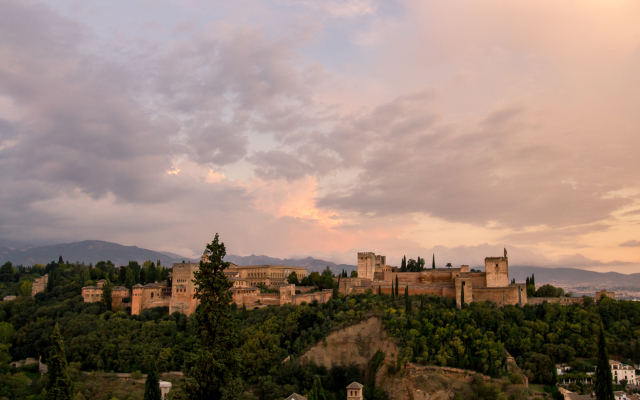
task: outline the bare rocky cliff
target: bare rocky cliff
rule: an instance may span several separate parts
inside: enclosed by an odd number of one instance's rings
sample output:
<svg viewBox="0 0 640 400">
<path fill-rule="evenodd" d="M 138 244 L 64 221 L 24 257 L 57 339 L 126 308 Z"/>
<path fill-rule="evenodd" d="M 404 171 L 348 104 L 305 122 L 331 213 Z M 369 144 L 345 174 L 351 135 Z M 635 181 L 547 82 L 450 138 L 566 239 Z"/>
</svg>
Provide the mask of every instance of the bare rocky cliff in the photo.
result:
<svg viewBox="0 0 640 400">
<path fill-rule="evenodd" d="M 366 371 L 369 362 L 378 350 L 385 354 L 384 362 L 376 374 L 376 385 L 382 388 L 388 395 L 390 400 L 451 400 L 456 393 L 458 398 L 470 398 L 474 394 L 469 384 L 476 373 L 472 371 L 432 366 L 419 366 L 410 364 L 401 371 L 390 373 L 390 367 L 396 363 L 399 348 L 387 334 L 380 317 L 371 317 L 357 324 L 339 330 L 329 335 L 325 341 L 317 344 L 300 357 L 300 362 L 304 363 L 312 361 L 319 365 L 323 365 L 330 369 L 332 365 L 340 365 L 345 366 L 354 363 Z M 512 385 L 509 390 L 509 394 L 526 390 L 522 385 Z M 490 378 L 486 376 L 480 376 L 485 382 L 489 383 Z M 528 396 L 522 395 L 516 398 L 528 398 Z"/>
<path fill-rule="evenodd" d="M 317 364 L 330 368 L 332 364 L 341 365 L 347 365 L 353 363 L 364 368 L 378 350 L 382 351 L 385 355 L 385 362 L 395 361 L 398 351 L 393 340 L 389 338 L 380 317 L 372 317 L 362 322 L 342 329 L 329 335 L 325 342 L 320 342 L 300 357 L 300 361 L 304 363 L 312 360 Z"/>
</svg>

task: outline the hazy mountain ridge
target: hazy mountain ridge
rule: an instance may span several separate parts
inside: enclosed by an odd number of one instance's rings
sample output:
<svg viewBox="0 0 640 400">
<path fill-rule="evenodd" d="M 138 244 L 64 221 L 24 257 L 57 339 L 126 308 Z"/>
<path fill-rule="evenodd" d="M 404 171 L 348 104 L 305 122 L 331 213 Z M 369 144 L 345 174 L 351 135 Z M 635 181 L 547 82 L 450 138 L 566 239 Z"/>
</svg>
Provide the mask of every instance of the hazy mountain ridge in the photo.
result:
<svg viewBox="0 0 640 400">
<path fill-rule="evenodd" d="M 4 247 L 0 249 L 0 264 L 10 260 L 14 265 L 32 265 L 36 263 L 46 264 L 52 261 L 57 261 L 60 255 L 66 261 L 74 262 L 95 263 L 102 261 L 111 260 L 116 266 L 127 265 L 129 261 L 137 261 L 141 263 L 148 260 L 155 261 L 160 260 L 161 264 L 169 267 L 175 262 L 181 262 L 184 258 L 177 258 L 171 257 L 164 253 L 135 246 L 125 246 L 114 243 L 96 240 L 87 240 L 85 241 L 27 248 L 23 250 Z"/>
<path fill-rule="evenodd" d="M 320 272 L 328 266 L 334 273 L 341 272 L 343 269 L 349 272 L 358 268 L 354 265 L 338 264 L 331 262 L 308 257 L 303 259 L 282 259 L 261 255 L 260 256 L 254 255 L 246 256 L 226 255 L 225 260 L 240 266 L 253 265 L 276 265 L 291 266 L 304 267 L 310 272 L 316 271 Z"/>
<path fill-rule="evenodd" d="M 555 286 L 570 285 L 591 285 L 603 288 L 618 286 L 640 285 L 640 273 L 628 274 L 623 274 L 615 272 L 599 272 L 570 268 L 552 268 L 525 266 L 518 267 L 510 267 L 509 272 L 511 278 L 515 278 L 517 282 L 524 282 L 528 276 L 535 274 L 536 285 L 549 283 Z"/>
</svg>

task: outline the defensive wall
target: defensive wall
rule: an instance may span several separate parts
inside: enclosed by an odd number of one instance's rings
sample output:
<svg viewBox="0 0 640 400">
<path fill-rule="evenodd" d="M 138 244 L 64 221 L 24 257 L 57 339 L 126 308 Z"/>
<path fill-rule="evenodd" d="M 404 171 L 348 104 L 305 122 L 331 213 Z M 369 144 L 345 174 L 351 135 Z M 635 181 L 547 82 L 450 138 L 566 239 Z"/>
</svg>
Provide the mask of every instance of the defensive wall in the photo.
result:
<svg viewBox="0 0 640 400">
<path fill-rule="evenodd" d="M 456 299 L 459 308 L 464 303 L 490 300 L 502 305 L 523 305 L 528 303 L 525 284 L 511 284 L 509 278 L 507 253 L 505 248 L 504 256 L 498 257 L 485 257 L 485 272 L 470 272 L 469 265 L 462 265 L 458 268 L 428 268 L 418 272 L 400 272 L 395 268 L 386 268 L 386 256 L 379 256 L 371 252 L 358 253 L 358 278 L 364 278 L 359 281 L 349 280 L 340 283 L 340 294 L 360 293 L 370 289 L 375 292 L 391 293 L 397 283 L 399 293 L 407 292 L 411 295 L 429 294 Z M 384 260 L 385 267 L 381 267 Z"/>
<path fill-rule="evenodd" d="M 46 274 L 40 278 L 36 278 L 32 284 L 32 297 L 36 295 L 36 294 L 44 291 L 48 283 L 48 274 Z"/>
<path fill-rule="evenodd" d="M 539 305 L 545 302 L 550 303 L 556 303 L 567 306 L 575 304 L 583 305 L 583 299 L 580 297 L 557 297 L 553 298 L 547 297 L 530 297 L 528 300 L 528 304 L 533 305 Z"/>
</svg>

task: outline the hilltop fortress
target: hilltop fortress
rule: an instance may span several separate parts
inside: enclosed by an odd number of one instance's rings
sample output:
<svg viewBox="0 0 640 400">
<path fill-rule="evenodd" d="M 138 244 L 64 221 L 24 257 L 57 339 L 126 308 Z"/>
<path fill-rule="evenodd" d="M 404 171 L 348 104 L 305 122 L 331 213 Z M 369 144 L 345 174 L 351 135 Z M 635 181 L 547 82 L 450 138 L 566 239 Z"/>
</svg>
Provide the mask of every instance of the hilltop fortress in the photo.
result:
<svg viewBox="0 0 640 400">
<path fill-rule="evenodd" d="M 407 286 L 410 295 L 429 294 L 445 297 L 455 298 L 459 308 L 461 305 L 464 292 L 464 303 L 489 300 L 502 305 L 522 305 L 527 304 L 527 292 L 525 283 L 510 283 L 509 277 L 507 253 L 505 249 L 504 255 L 500 257 L 485 257 L 485 272 L 470 272 L 469 265 L 462 265 L 458 268 L 447 268 L 425 269 L 420 272 L 398 272 L 396 267 L 386 266 L 386 257 L 369 252 L 363 253 L 358 253 L 358 278 L 345 278 L 340 284 L 340 294 L 358 293 L 371 289 L 385 293 L 391 293 L 392 287 L 397 280 L 399 286 L 403 291 Z"/>
<path fill-rule="evenodd" d="M 526 283 L 510 283 L 506 248 L 502 257 L 485 257 L 485 272 L 471 270 L 468 265 L 462 265 L 458 268 L 428 268 L 418 272 L 400 272 L 399 268 L 386 265 L 386 257 L 370 252 L 357 253 L 357 277 L 334 277 L 340 295 L 360 294 L 370 290 L 374 293 L 392 293 L 397 281 L 398 291 L 404 293 L 406 289 L 410 295 L 430 294 L 455 299 L 458 307 L 476 301 L 491 301 L 501 305 L 541 304 L 546 301 L 566 305 L 582 303 L 583 299 L 570 297 L 554 298 L 537 297 L 528 299 Z M 332 297 L 333 289 L 312 292 L 312 287 L 297 287 L 287 282 L 289 275 L 294 272 L 300 280 L 307 275 L 306 269 L 301 267 L 265 265 L 239 266 L 232 264 L 224 273 L 232 283 L 233 303 L 253 308 L 275 305 L 310 303 L 314 301 L 325 303 Z M 179 312 L 190 316 L 196 309 L 200 302 L 195 297 L 194 273 L 199 270 L 200 263 L 174 263 L 172 270 L 172 285 L 168 286 L 167 281 L 143 285 L 137 284 L 130 290 L 124 287 L 115 286 L 112 293 L 114 307 L 126 306 L 126 299 L 131 298 L 131 314 L 136 315 L 147 309 L 155 307 L 169 307 L 170 313 Z M 99 281 L 96 286 L 83 286 L 82 293 L 85 302 L 100 302 L 103 281 Z M 596 295 L 597 300 L 603 297 L 615 298 L 615 293 L 603 290 Z M 263 293 L 255 284 L 279 290 L 274 293 Z M 36 290 L 40 291 L 46 284 L 46 275 Z"/>
</svg>

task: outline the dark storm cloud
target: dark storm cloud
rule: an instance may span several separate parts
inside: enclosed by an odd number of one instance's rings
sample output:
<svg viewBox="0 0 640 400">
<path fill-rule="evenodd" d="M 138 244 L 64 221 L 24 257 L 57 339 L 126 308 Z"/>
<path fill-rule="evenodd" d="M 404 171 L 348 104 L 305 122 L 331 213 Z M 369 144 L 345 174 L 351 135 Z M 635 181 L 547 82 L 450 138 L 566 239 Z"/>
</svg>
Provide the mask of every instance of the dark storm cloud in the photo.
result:
<svg viewBox="0 0 640 400">
<path fill-rule="evenodd" d="M 307 101 L 308 92 L 291 65 L 292 53 L 285 43 L 266 41 L 259 30 L 243 27 L 192 33 L 190 40 L 172 42 L 167 49 L 141 57 L 130 63 L 119 63 L 87 51 L 95 39 L 87 28 L 61 17 L 45 6 L 6 0 L 0 4 L 0 95 L 10 99 L 25 114 L 14 121 L 0 120 L 0 166 L 5 173 L 1 179 L 4 188 L 3 205 L 10 207 L 24 207 L 30 203 L 56 197 L 60 192 L 78 189 L 96 199 L 112 193 L 122 202 L 160 202 L 169 200 L 180 188 L 164 178 L 174 156 L 186 156 L 205 166 L 230 164 L 246 156 L 248 143 L 247 132 L 267 132 L 293 130 L 307 119 L 298 111 Z"/>
<path fill-rule="evenodd" d="M 110 192 L 127 201 L 156 201 L 162 199 L 164 193 L 158 188 L 157 181 L 169 164 L 166 136 L 177 128 L 161 119 L 154 120 L 131 98 L 130 91 L 136 89 L 135 78 L 118 66 L 78 50 L 85 33 L 73 23 L 58 17 L 46 8 L 8 1 L 0 4 L 0 45 L 3 55 L 0 59 L 0 94 L 10 99 L 26 115 L 14 123 L 13 135 L 8 136 L 2 128 L 2 141 L 5 146 L 0 161 L 3 171 L 13 172 L 2 176 L 3 185 L 18 193 L 17 201 L 21 201 L 20 192 L 28 193 L 35 182 L 58 184 L 57 188 L 29 200 L 34 201 L 53 195 L 59 190 L 71 190 L 78 188 L 96 199 Z"/>
</svg>

